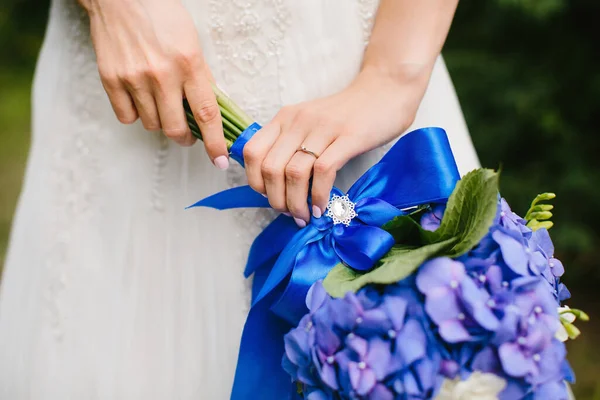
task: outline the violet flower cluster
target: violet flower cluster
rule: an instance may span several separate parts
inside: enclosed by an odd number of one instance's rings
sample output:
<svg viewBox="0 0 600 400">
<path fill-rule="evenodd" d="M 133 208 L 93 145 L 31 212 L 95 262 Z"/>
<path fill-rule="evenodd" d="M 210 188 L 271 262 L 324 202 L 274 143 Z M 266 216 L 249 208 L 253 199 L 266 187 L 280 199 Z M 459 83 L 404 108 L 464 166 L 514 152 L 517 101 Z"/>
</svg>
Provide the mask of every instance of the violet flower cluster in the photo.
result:
<svg viewBox="0 0 600 400">
<path fill-rule="evenodd" d="M 546 228 L 533 231 L 526 226 L 526 221 L 514 214 L 502 198 L 495 221 L 488 234 L 474 249 L 457 259 L 435 258 L 423 264 L 413 275 L 394 285 L 365 287 L 340 299 L 331 298 L 317 281 L 307 296 L 308 313 L 296 328 L 286 335 L 283 367 L 301 387 L 304 398 L 310 400 L 341 399 L 392 400 L 434 399 L 444 379 L 467 379 L 473 372 L 490 373 L 502 378 L 507 384 L 498 397 L 502 400 L 568 400 L 568 390 L 565 382 L 575 379 L 566 358 L 565 345 L 555 337 L 560 325 L 557 307 L 571 295 L 559 279 L 565 271 L 562 265 L 554 256 L 554 249 Z M 424 229 L 434 230 L 439 226 L 444 207 L 435 207 L 422 216 L 421 223 Z"/>
<path fill-rule="evenodd" d="M 297 381 L 304 385 L 305 398 L 310 400 L 347 399 L 391 400 L 396 399 L 430 399 L 440 383 L 436 373 L 441 367 L 442 357 L 423 307 L 421 298 L 411 285 L 403 283 L 388 286 L 380 290 L 369 286 L 355 294 L 350 292 L 343 298 L 335 299 L 326 294 L 321 282 L 316 282 L 307 296 L 307 305 L 311 311 L 301 321 L 298 327 L 285 336 L 285 354 L 283 362 L 284 369 Z"/>
</svg>

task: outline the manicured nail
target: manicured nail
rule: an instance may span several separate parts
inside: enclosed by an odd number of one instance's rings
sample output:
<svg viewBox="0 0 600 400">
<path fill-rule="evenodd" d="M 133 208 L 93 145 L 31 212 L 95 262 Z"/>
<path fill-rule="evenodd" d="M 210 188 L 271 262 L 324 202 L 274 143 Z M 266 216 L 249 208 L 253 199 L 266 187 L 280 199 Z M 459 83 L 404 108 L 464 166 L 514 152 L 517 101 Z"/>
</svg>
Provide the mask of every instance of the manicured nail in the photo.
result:
<svg viewBox="0 0 600 400">
<path fill-rule="evenodd" d="M 314 205 L 313 204 L 312 209 L 313 217 L 318 219 L 319 218 L 322 216 L 322 212 L 320 208 Z"/>
<path fill-rule="evenodd" d="M 294 220 L 299 227 L 302 228 L 306 227 L 306 222 L 303 220 L 298 218 L 294 218 Z"/>
<path fill-rule="evenodd" d="M 283 215 L 290 217 L 292 216 L 291 213 L 287 212 L 283 212 Z"/>
<path fill-rule="evenodd" d="M 214 159 L 214 165 L 221 170 L 226 170 L 229 166 L 229 161 L 227 157 L 225 156 L 220 156 Z"/>
</svg>

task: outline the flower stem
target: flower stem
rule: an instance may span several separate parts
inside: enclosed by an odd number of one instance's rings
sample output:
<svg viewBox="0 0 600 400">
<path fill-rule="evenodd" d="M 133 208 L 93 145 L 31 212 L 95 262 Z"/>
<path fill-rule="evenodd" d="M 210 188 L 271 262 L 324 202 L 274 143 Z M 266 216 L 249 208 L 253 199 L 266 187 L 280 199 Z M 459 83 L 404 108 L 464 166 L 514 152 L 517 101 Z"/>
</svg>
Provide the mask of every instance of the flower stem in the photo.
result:
<svg viewBox="0 0 600 400">
<path fill-rule="evenodd" d="M 241 128 L 245 129 L 249 126 L 255 121 L 250 117 L 234 102 L 223 92 L 215 85 L 213 83 L 212 87 L 217 99 L 217 101 L 221 109 L 225 109 L 238 118 L 241 123 Z"/>
<path fill-rule="evenodd" d="M 227 120 L 238 128 L 239 128 L 240 132 L 241 132 L 247 128 L 243 123 L 240 118 L 237 117 L 228 110 L 224 108 L 220 107 L 220 109 L 223 121 Z"/>
<path fill-rule="evenodd" d="M 226 118 L 222 118 L 222 122 L 225 129 L 234 134 L 236 138 L 240 136 L 242 132 L 243 131 L 227 119 Z"/>
<path fill-rule="evenodd" d="M 229 150 L 232 145 L 246 128 L 253 123 L 253 119 L 250 117 L 223 92 L 215 85 L 212 86 L 218 103 L 222 119 L 224 136 L 227 144 Z M 196 138 L 202 140 L 201 131 L 193 115 L 193 113 L 187 99 L 184 99 L 184 107 L 186 114 L 187 121 L 191 131 Z"/>
</svg>

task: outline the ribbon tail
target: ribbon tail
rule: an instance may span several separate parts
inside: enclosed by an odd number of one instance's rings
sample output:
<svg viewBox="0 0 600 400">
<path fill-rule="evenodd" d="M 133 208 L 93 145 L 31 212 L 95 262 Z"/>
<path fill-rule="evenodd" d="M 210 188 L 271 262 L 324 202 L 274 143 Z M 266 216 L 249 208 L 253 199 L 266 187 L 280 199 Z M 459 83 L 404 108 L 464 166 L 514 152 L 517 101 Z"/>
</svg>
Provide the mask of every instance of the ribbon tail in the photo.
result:
<svg viewBox="0 0 600 400">
<path fill-rule="evenodd" d="M 310 288 L 317 280 L 324 279 L 330 270 L 341 261 L 336 253 L 330 235 L 328 235 L 320 240 L 307 244 L 297 256 L 294 262 L 294 266 L 288 283 L 283 293 L 271 308 L 273 312 L 293 325 L 297 325 L 301 319 L 308 311 L 305 301 L 308 292 Z"/>
<path fill-rule="evenodd" d="M 252 290 L 252 304 L 262 289 L 269 275 L 272 268 L 281 252 L 299 230 L 292 218 L 281 215 L 265 228 L 252 244 L 244 273 L 245 277 L 247 278 L 253 275 Z"/>
<path fill-rule="evenodd" d="M 272 292 L 292 271 L 296 263 L 296 258 L 308 243 L 320 239 L 324 234 L 317 229 L 312 225 L 308 225 L 307 227 L 297 232 L 281 253 L 270 272 L 261 290 L 254 301 L 253 305 L 255 304 Z"/>
<path fill-rule="evenodd" d="M 269 208 L 270 206 L 268 199 L 261 194 L 255 191 L 249 186 L 246 185 L 225 190 L 205 198 L 185 208 L 187 209 L 197 207 L 205 207 L 223 210 L 238 208 Z"/>
<path fill-rule="evenodd" d="M 252 273 L 265 264 L 273 265 L 276 258 L 299 230 L 292 218 L 282 215 L 280 215 L 267 226 L 256 238 L 251 246 L 245 271 L 244 272 L 245 277 L 249 277 Z"/>
<path fill-rule="evenodd" d="M 284 352 L 284 336 L 293 326 L 281 319 L 269 310 L 269 306 L 276 297 L 280 295 L 280 289 L 271 293 L 260 302 L 252 307 L 249 314 L 243 331 L 232 393 L 231 400 L 244 400 L 260 398 L 262 400 L 288 400 L 292 392 L 292 383 L 290 378 L 281 366 L 282 356 Z"/>
</svg>

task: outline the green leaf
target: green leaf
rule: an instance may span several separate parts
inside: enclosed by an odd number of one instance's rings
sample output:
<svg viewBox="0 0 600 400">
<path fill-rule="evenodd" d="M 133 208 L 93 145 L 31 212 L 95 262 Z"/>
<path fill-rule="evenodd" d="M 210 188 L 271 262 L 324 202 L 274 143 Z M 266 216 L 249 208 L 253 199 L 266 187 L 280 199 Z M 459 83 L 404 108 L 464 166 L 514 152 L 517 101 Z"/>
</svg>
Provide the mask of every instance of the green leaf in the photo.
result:
<svg viewBox="0 0 600 400">
<path fill-rule="evenodd" d="M 394 238 L 396 243 L 407 245 L 420 246 L 435 243 L 439 241 L 439 233 L 428 231 L 422 228 L 417 221 L 410 216 L 399 216 L 384 225 L 382 228 L 391 234 Z"/>
<path fill-rule="evenodd" d="M 326 291 L 333 297 L 343 297 L 347 291 L 356 291 L 361 287 L 356 284 L 357 279 L 362 274 L 340 263 L 330 270 L 323 282 L 323 285 Z"/>
<path fill-rule="evenodd" d="M 362 274 L 341 263 L 331 270 L 324 281 L 324 288 L 334 297 L 341 297 L 348 291 L 355 291 L 368 284 L 391 284 L 399 281 L 410 275 L 426 261 L 432 258 L 445 256 L 452 257 L 460 256 L 477 245 L 488 232 L 496 215 L 498 190 L 498 174 L 492 170 L 478 169 L 468 174 L 458 183 L 449 200 L 439 229 L 434 232 L 426 231 L 410 216 L 399 216 L 382 227 L 392 234 L 397 243 L 373 270 Z"/>
<path fill-rule="evenodd" d="M 388 284 L 397 282 L 412 274 L 419 266 L 429 259 L 433 258 L 445 251 L 453 245 L 455 239 L 449 239 L 444 241 L 416 248 L 405 246 L 394 246 L 386 256 L 381 261 L 381 265 L 367 273 L 361 274 L 342 264 L 339 264 L 330 271 L 323 283 L 324 287 L 331 296 L 336 297 L 342 297 L 346 292 L 350 291 L 354 292 L 368 284 Z"/>
<path fill-rule="evenodd" d="M 446 256 L 456 257 L 465 253 L 477 245 L 488 232 L 496 214 L 497 208 L 498 184 L 499 176 L 497 172 L 489 169 L 477 169 L 467 174 L 457 185 L 449 199 L 440 227 L 436 233 L 440 234 L 440 239 L 458 238 L 454 246 Z"/>
</svg>

